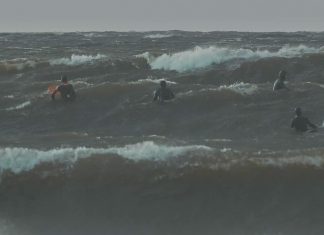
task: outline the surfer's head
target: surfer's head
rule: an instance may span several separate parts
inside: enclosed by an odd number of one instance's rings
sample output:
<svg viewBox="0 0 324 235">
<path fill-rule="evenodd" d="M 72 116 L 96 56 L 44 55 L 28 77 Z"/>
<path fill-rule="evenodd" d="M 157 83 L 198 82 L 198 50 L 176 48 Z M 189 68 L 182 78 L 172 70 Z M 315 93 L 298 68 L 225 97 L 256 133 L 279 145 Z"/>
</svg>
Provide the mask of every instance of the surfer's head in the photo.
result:
<svg viewBox="0 0 324 235">
<path fill-rule="evenodd" d="M 279 72 L 279 78 L 283 80 L 286 79 L 286 73 L 287 75 L 286 71 L 282 70 Z"/>
<path fill-rule="evenodd" d="M 61 79 L 62 84 L 63 83 L 67 83 L 67 81 L 68 81 L 66 76 L 62 76 Z"/>
<path fill-rule="evenodd" d="M 302 115 L 302 111 L 300 107 L 296 107 L 298 108 L 295 108 L 295 112 L 297 116 L 301 116 Z"/>
<path fill-rule="evenodd" d="M 166 85 L 166 81 L 162 80 L 161 82 L 160 80 L 160 86 L 164 88 L 165 88 L 167 84 Z"/>
</svg>

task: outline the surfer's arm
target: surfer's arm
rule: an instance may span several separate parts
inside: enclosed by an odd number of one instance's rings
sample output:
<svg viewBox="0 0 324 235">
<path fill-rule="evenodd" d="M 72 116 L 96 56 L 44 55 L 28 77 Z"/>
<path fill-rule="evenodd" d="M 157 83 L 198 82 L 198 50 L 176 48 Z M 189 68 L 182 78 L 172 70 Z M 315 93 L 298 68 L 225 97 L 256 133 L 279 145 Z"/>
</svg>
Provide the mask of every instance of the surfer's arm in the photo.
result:
<svg viewBox="0 0 324 235">
<path fill-rule="evenodd" d="M 156 101 L 158 98 L 159 94 L 159 90 L 156 90 L 154 93 L 153 101 Z"/>
</svg>

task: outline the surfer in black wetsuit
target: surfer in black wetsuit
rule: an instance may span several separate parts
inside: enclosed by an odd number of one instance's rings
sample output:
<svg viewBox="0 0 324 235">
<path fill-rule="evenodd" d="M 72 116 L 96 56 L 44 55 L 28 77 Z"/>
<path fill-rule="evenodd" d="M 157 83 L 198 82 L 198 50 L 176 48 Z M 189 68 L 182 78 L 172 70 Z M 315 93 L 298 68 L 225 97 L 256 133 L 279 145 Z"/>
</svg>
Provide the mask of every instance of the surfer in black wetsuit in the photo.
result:
<svg viewBox="0 0 324 235">
<path fill-rule="evenodd" d="M 76 95 L 73 86 L 70 84 L 69 84 L 66 76 L 62 76 L 61 80 L 62 84 L 57 87 L 54 91 L 51 96 L 53 101 L 54 99 L 55 101 L 55 94 L 58 92 L 60 92 L 61 96 L 64 101 L 74 101 L 76 97 Z"/>
<path fill-rule="evenodd" d="M 296 117 L 292 120 L 291 127 L 291 128 L 295 128 L 296 131 L 300 132 L 304 132 L 308 131 L 308 127 L 309 125 L 312 129 L 312 131 L 316 131 L 317 130 L 317 126 L 310 122 L 307 117 L 302 116 L 302 114 L 301 107 L 300 109 L 299 107 L 295 109 Z"/>
<path fill-rule="evenodd" d="M 155 91 L 153 101 L 158 101 L 162 102 L 166 100 L 170 100 L 174 98 L 175 96 L 171 90 L 165 86 L 167 86 L 166 80 L 165 82 L 164 80 L 160 82 L 160 86 L 162 86 Z"/>
<path fill-rule="evenodd" d="M 282 89 L 289 90 L 285 84 L 286 76 L 286 71 L 283 70 L 279 72 L 279 77 L 275 82 L 273 87 L 273 91 L 281 90 Z"/>
</svg>

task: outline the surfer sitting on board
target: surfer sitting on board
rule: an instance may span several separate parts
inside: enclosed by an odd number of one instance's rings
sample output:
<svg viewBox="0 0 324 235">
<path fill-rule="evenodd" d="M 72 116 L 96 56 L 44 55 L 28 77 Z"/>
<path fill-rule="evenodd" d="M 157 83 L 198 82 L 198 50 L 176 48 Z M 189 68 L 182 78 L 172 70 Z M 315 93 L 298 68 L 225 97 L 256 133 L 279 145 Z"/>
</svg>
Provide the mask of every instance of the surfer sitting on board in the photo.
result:
<svg viewBox="0 0 324 235">
<path fill-rule="evenodd" d="M 160 82 L 160 88 L 159 88 L 155 91 L 153 101 L 159 100 L 158 101 L 162 102 L 166 100 L 170 100 L 174 98 L 175 97 L 173 93 L 170 89 L 166 87 L 167 85 L 166 80 L 165 82 L 164 80 Z"/>
<path fill-rule="evenodd" d="M 281 70 L 279 73 L 279 77 L 275 82 L 273 87 L 273 91 L 275 91 L 283 89 L 289 90 L 285 84 L 286 76 L 286 71 Z"/>
<path fill-rule="evenodd" d="M 315 131 L 317 130 L 317 126 L 310 122 L 307 117 L 302 116 L 302 113 L 301 108 L 297 107 L 295 110 L 296 116 L 293 120 L 291 124 L 291 128 L 295 128 L 296 131 L 300 132 L 304 132 L 308 131 L 308 126 L 309 126 L 313 129 L 310 131 Z"/>
<path fill-rule="evenodd" d="M 66 76 L 62 76 L 61 80 L 62 84 L 58 86 L 57 87 L 53 92 L 51 96 L 53 101 L 54 99 L 55 101 L 55 96 L 57 92 L 60 92 L 61 96 L 64 101 L 73 101 L 76 97 L 76 95 L 73 86 L 70 84 L 69 84 Z"/>
</svg>

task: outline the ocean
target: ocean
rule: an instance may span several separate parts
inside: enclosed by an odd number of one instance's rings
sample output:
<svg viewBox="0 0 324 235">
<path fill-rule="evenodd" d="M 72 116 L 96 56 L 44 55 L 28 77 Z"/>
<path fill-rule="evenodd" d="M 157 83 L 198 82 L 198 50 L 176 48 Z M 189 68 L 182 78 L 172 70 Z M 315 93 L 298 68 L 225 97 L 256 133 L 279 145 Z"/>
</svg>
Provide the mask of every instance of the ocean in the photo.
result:
<svg viewBox="0 0 324 235">
<path fill-rule="evenodd" d="M 299 235 L 324 233 L 324 158 L 323 133 L 324 109 L 324 33 L 308 32 L 280 33 L 155 31 L 151 32 L 82 32 L 60 33 L 0 33 L 0 235 L 224 235 Z M 48 91 L 49 87 L 60 85 L 60 76 L 67 76 L 77 95 L 75 102 L 52 101 Z M 301 107 L 305 116 L 319 127 L 318 132 L 299 134 L 290 127 L 295 107 Z M 177 98 L 164 104 L 153 102 L 153 93 L 164 79 Z M 280 70 L 287 71 L 287 91 L 271 91 Z"/>
</svg>

